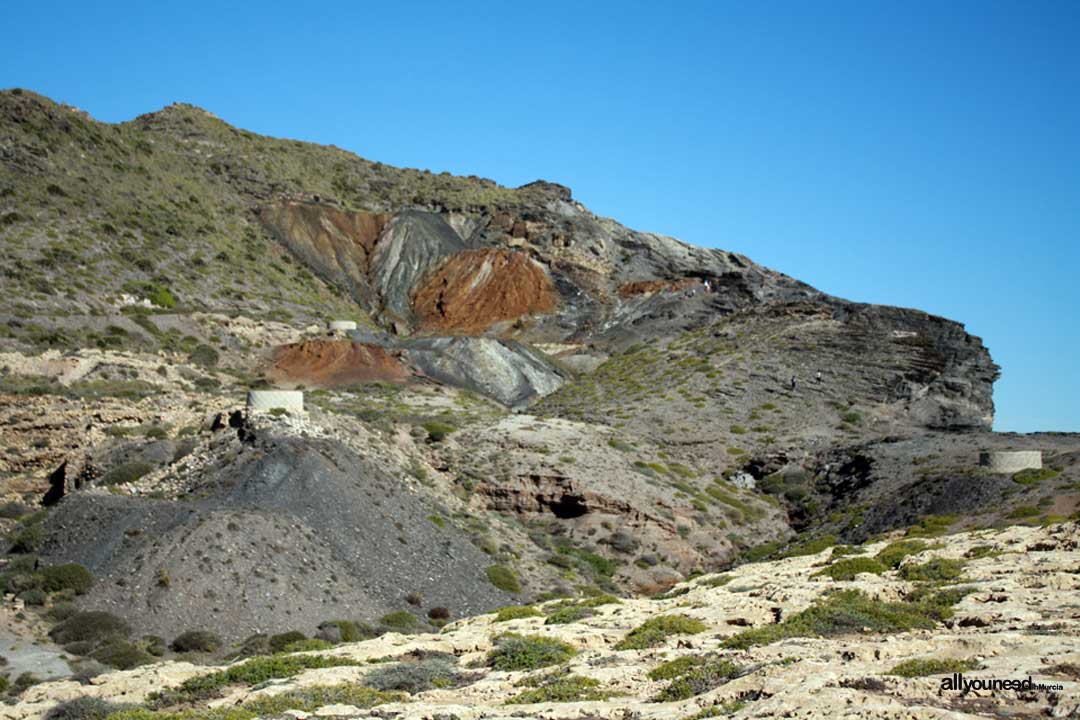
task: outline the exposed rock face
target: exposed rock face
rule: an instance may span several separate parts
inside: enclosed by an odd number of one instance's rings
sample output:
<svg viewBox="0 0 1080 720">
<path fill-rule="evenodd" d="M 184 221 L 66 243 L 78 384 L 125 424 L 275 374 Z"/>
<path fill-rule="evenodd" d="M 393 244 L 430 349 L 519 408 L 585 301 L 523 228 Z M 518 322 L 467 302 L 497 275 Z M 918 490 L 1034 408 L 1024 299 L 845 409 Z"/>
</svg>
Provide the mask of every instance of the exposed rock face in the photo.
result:
<svg viewBox="0 0 1080 720">
<path fill-rule="evenodd" d="M 99 579 L 82 606 L 122 614 L 138 631 L 173 637 L 191 628 L 207 629 L 234 640 L 259 632 L 292 627 L 311 634 L 325 619 L 350 618 L 372 622 L 388 612 L 405 608 L 404 595 L 419 592 L 426 607 L 443 606 L 459 616 L 507 604 L 511 597 L 491 585 L 483 573 L 490 560 L 453 526 L 439 528 L 427 518 L 440 510 L 437 505 L 410 492 L 370 460 L 328 440 L 271 437 L 238 446 L 236 459 L 200 473 L 200 499 L 181 503 L 85 492 L 65 497 L 48 521 L 49 541 L 44 553 L 48 563 L 80 562 Z"/>
<path fill-rule="evenodd" d="M 346 290 L 358 302 L 365 306 L 369 304 L 372 292 L 368 279 L 372 255 L 376 242 L 389 219 L 389 214 L 348 212 L 330 206 L 307 202 L 285 201 L 264 207 L 260 212 L 260 219 L 288 249 L 325 280 Z"/>
<path fill-rule="evenodd" d="M 424 374 L 436 380 L 492 397 L 504 404 L 513 407 L 523 406 L 536 396 L 549 394 L 565 382 L 559 370 L 540 354 L 524 345 L 513 341 L 479 337 L 414 338 L 403 344 L 408 358 Z"/>
<path fill-rule="evenodd" d="M 373 283 L 391 322 L 404 324 L 402 329 L 411 329 L 415 321 L 412 303 L 412 293 L 422 278 L 440 264 L 445 258 L 466 248 L 465 243 L 441 215 L 427 212 L 406 211 L 397 214 L 392 220 L 379 244 L 372 272 Z"/>
<path fill-rule="evenodd" d="M 375 345 L 344 341 L 311 340 L 279 347 L 274 350 L 269 366 L 264 371 L 267 378 L 277 385 L 283 387 L 301 385 L 307 388 L 318 387 L 337 387 L 373 381 L 404 382 L 411 376 L 399 359 L 385 348 Z"/>
<path fill-rule="evenodd" d="M 480 333 L 500 322 L 518 319 L 522 316 L 552 312 L 556 304 L 555 290 L 543 267 L 521 252 L 483 249 L 466 251 L 451 256 L 415 290 L 414 309 L 423 330 Z"/>
</svg>

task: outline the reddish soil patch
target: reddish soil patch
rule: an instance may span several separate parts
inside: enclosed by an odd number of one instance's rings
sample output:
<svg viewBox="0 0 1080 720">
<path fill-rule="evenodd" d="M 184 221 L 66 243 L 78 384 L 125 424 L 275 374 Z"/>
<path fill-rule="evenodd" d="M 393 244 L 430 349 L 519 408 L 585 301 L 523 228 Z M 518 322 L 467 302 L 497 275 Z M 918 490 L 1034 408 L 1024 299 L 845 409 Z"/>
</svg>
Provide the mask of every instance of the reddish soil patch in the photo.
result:
<svg viewBox="0 0 1080 720">
<path fill-rule="evenodd" d="M 377 381 L 406 382 L 410 375 L 399 359 L 382 347 L 346 341 L 314 340 L 280 346 L 275 351 L 269 367 L 265 371 L 266 378 L 278 386 L 330 387 Z"/>
<path fill-rule="evenodd" d="M 625 298 L 637 295 L 650 294 L 661 292 L 673 292 L 683 290 L 692 286 L 701 284 L 700 280 L 692 278 L 686 278 L 678 280 L 651 280 L 633 281 L 622 284 L 618 289 L 619 295 Z"/>
<path fill-rule="evenodd" d="M 549 277 L 541 265 L 520 252 L 490 249 L 460 251 L 448 259 L 415 291 L 413 307 L 423 329 L 472 333 L 482 332 L 497 322 L 515 319 L 525 315 L 548 313 L 556 307 L 556 293 Z"/>
</svg>

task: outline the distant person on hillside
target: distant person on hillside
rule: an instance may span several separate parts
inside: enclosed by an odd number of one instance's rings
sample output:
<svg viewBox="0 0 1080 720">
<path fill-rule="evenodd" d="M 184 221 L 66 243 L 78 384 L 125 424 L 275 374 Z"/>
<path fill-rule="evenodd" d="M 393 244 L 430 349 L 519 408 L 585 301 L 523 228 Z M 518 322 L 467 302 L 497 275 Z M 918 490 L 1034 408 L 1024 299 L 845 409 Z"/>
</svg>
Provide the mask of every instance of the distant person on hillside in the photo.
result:
<svg viewBox="0 0 1080 720">
<path fill-rule="evenodd" d="M 821 383 L 822 379 L 822 374 L 819 370 L 818 372 L 817 370 L 815 378 L 817 383 Z"/>
<path fill-rule="evenodd" d="M 704 291 L 706 293 L 710 293 L 711 291 L 711 286 L 709 281 L 707 278 L 703 281 Z"/>
<path fill-rule="evenodd" d="M 793 374 L 791 377 L 790 384 L 791 391 L 795 392 L 797 385 L 797 380 L 796 375 Z"/>
</svg>

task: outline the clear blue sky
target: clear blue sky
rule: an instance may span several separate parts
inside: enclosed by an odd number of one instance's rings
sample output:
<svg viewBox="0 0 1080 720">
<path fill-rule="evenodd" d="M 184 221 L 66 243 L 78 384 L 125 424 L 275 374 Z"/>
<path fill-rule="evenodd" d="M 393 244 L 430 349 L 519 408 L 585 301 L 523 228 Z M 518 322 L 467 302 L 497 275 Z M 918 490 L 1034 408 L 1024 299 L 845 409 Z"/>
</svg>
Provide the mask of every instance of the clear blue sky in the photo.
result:
<svg viewBox="0 0 1080 720">
<path fill-rule="evenodd" d="M 81 107 L 100 119 L 118 122 L 178 100 L 200 105 L 236 125 L 266 134 L 334 144 L 386 163 L 485 176 L 511 186 L 542 178 L 566 184 L 593 210 L 635 227 L 740 252 L 843 298 L 921 308 L 962 321 L 988 345 L 1004 373 L 996 388 L 997 430 L 1080 430 L 1080 29 L 1080 2 L 810 0 L 719 2 L 336 2 L 82 2 L 13 2 L 5 4 L 0 86 L 22 86 Z"/>
</svg>

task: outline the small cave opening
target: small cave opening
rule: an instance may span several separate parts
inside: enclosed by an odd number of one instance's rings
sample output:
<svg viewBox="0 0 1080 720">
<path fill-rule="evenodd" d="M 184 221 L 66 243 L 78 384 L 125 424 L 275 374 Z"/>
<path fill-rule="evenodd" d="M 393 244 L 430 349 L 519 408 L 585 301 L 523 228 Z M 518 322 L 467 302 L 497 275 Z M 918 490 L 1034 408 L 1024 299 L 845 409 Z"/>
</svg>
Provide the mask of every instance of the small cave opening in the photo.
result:
<svg viewBox="0 0 1080 720">
<path fill-rule="evenodd" d="M 546 503 L 548 508 L 558 519 L 572 519 L 581 517 L 590 511 L 583 497 L 579 495 L 566 494 Z"/>
</svg>

